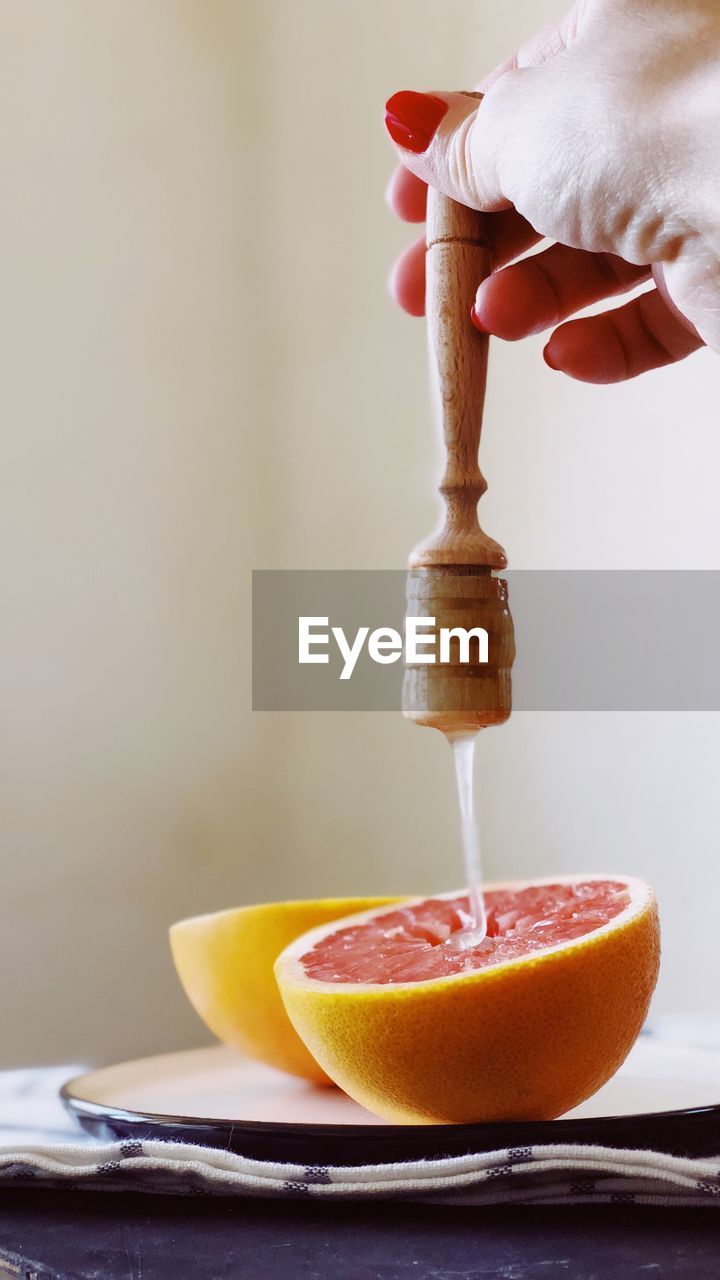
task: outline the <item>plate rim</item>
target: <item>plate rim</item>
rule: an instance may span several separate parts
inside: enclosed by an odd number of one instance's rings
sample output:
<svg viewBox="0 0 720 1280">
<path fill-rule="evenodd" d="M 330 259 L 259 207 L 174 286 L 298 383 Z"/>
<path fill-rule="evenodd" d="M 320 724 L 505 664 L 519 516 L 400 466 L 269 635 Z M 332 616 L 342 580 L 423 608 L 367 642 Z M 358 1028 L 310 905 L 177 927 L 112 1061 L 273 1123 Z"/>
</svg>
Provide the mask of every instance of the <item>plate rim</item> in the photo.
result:
<svg viewBox="0 0 720 1280">
<path fill-rule="evenodd" d="M 508 1120 L 466 1123 L 392 1124 L 385 1122 L 369 1125 L 351 1123 L 247 1120 L 222 1117 L 181 1115 L 137 1110 L 93 1101 L 84 1097 L 76 1090 L 82 1081 L 102 1070 L 127 1066 L 190 1051 L 180 1050 L 94 1067 L 65 1081 L 58 1091 L 65 1109 L 75 1118 L 112 1119 L 122 1123 L 180 1127 L 190 1126 L 279 1135 L 293 1133 L 315 1137 L 326 1135 L 336 1138 L 389 1140 L 398 1136 L 454 1136 L 469 1135 L 531 1126 L 549 1138 L 551 1134 L 561 1143 L 563 1133 L 593 1130 L 598 1126 L 616 1126 L 631 1123 L 677 1121 L 704 1116 L 720 1116 L 720 1102 L 694 1107 L 571 1118 L 563 1117 L 547 1120 Z"/>
</svg>

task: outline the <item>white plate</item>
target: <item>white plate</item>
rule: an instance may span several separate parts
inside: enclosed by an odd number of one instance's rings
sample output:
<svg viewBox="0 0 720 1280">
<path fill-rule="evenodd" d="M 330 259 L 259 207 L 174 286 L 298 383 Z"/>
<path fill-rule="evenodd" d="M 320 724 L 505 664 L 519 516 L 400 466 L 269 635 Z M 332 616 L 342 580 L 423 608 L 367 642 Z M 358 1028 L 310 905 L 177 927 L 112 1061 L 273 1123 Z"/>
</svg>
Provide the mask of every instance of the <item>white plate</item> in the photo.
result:
<svg viewBox="0 0 720 1280">
<path fill-rule="evenodd" d="M 401 1159 L 546 1142 L 589 1142 L 615 1146 L 640 1146 L 699 1155 L 720 1149 L 720 1051 L 709 1049 L 694 1049 L 642 1035 L 619 1072 L 591 1098 L 559 1120 L 551 1121 L 452 1126 L 388 1126 L 336 1089 L 319 1089 L 244 1058 L 221 1046 L 152 1057 L 96 1070 L 67 1083 L 62 1092 L 64 1103 L 85 1128 L 105 1138 L 159 1137 L 184 1139 L 225 1147 L 265 1158 L 331 1163 L 362 1163 L 378 1159 Z"/>
</svg>

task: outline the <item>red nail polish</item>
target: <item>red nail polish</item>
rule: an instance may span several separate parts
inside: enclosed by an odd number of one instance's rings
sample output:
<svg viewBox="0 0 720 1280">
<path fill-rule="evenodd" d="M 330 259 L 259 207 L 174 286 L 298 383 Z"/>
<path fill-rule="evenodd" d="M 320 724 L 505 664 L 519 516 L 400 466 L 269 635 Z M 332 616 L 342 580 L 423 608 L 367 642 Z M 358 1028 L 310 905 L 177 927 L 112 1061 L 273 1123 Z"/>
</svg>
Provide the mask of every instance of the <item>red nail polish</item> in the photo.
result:
<svg viewBox="0 0 720 1280">
<path fill-rule="evenodd" d="M 447 112 L 448 104 L 443 100 L 432 95 L 410 91 L 401 91 L 394 94 L 387 102 L 385 120 L 386 126 L 394 142 L 403 147 L 418 154 L 427 150 L 441 121 Z"/>
<path fill-rule="evenodd" d="M 473 305 L 471 309 L 470 317 L 473 324 L 482 334 L 488 334 L 489 330 L 486 328 Z"/>
</svg>

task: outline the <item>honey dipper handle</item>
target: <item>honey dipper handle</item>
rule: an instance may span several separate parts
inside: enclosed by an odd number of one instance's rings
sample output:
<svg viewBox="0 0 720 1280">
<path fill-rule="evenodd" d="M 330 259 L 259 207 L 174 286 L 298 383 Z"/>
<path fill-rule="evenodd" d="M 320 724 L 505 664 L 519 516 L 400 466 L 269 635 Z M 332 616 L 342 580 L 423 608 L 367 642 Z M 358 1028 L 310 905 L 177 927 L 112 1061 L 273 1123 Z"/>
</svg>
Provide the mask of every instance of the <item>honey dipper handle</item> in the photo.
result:
<svg viewBox="0 0 720 1280">
<path fill-rule="evenodd" d="M 470 314 L 478 285 L 490 272 L 491 261 L 485 235 L 486 216 L 468 208 L 430 189 L 428 193 L 427 230 L 427 274 L 426 305 L 431 385 L 436 414 L 447 454 L 446 467 L 440 489 L 446 505 L 445 524 L 440 532 L 412 552 L 410 566 L 473 565 L 477 567 L 504 568 L 507 562 L 503 549 L 480 529 L 476 506 L 486 486 L 478 461 L 488 354 L 488 338 L 471 325 Z"/>
</svg>

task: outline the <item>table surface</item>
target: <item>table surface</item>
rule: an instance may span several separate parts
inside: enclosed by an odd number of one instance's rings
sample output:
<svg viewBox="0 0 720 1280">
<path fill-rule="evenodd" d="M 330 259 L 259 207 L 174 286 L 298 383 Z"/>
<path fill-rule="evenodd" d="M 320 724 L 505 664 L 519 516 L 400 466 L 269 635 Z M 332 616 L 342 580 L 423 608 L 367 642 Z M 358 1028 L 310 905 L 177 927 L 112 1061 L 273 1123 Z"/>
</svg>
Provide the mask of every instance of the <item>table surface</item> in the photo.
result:
<svg viewBox="0 0 720 1280">
<path fill-rule="evenodd" d="M 95 1192 L 65 1193 L 18 1189 L 4 1192 L 0 1212 L 0 1280 L 187 1280 L 350 1280 L 563 1280 L 646 1280 L 650 1277 L 712 1280 L 720 1276 L 720 1216 L 715 1209 L 668 1210 L 618 1206 L 559 1208 L 455 1208 L 418 1205 L 176 1199 Z"/>
</svg>

